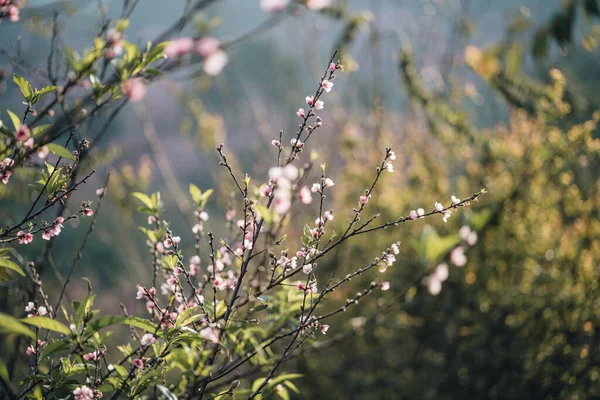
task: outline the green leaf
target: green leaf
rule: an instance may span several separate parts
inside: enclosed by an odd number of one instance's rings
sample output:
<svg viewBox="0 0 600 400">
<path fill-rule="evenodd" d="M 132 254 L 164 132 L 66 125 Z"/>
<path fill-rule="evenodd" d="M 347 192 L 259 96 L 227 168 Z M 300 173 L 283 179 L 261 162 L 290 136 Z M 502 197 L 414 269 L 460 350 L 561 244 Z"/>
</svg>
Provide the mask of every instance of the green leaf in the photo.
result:
<svg viewBox="0 0 600 400">
<path fill-rule="evenodd" d="M 149 320 L 137 317 L 131 317 L 127 318 L 120 323 L 138 328 L 148 331 L 146 332 L 154 333 L 157 329 L 157 325 Z M 157 334 L 158 336 L 158 331 Z"/>
<path fill-rule="evenodd" d="M 42 125 L 34 127 L 31 129 L 31 133 L 33 137 L 37 137 L 40 136 L 46 132 L 52 125 L 50 124 L 44 124 L 46 125 Z"/>
<path fill-rule="evenodd" d="M 127 317 L 121 316 L 105 315 L 88 324 L 85 333 L 90 334 L 94 333 L 106 327 L 123 322 Z"/>
<path fill-rule="evenodd" d="M 74 161 L 75 159 L 73 155 L 69 150 L 64 147 L 54 143 L 50 143 L 46 144 L 47 149 L 48 147 L 49 152 L 58 156 Z"/>
<path fill-rule="evenodd" d="M 36 94 L 38 95 L 40 99 L 46 95 L 51 93 L 55 91 L 56 90 L 56 86 L 47 86 L 40 89 L 41 90 L 36 90 L 35 93 Z"/>
<path fill-rule="evenodd" d="M 18 273 L 22 276 L 25 276 L 25 274 L 19 265 L 7 258 L 0 258 L 0 267 L 3 267 L 14 271 Z"/>
<path fill-rule="evenodd" d="M 195 319 L 189 317 L 201 307 L 199 306 L 196 306 L 188 308 L 178 316 L 175 322 L 174 327 L 177 328 L 181 326 L 185 326 L 192 322 Z"/>
<path fill-rule="evenodd" d="M 131 195 L 141 201 L 146 207 L 150 209 L 154 209 L 152 200 L 149 196 L 143 193 L 139 192 L 135 192 Z"/>
<path fill-rule="evenodd" d="M 268 305 L 266 304 L 260 304 L 255 307 L 250 309 L 249 312 L 249 314 L 254 314 L 252 313 L 258 312 L 264 310 L 268 308 Z"/>
<path fill-rule="evenodd" d="M 32 88 L 29 82 L 24 78 L 16 74 L 13 74 L 13 80 L 19 87 L 23 96 L 26 101 L 31 102 L 34 93 Z"/>
<path fill-rule="evenodd" d="M 31 318 L 25 318 L 21 319 L 21 322 L 38 327 L 63 334 L 68 335 L 71 333 L 68 327 L 60 322 L 45 316 L 35 316 Z"/>
<path fill-rule="evenodd" d="M 114 365 L 113 365 L 118 374 L 123 378 L 125 378 L 128 376 L 128 372 L 126 368 L 121 365 L 116 364 Z"/>
<path fill-rule="evenodd" d="M 33 339 L 37 338 L 36 337 L 35 333 L 31 331 L 28 327 L 20 322 L 15 318 L 11 316 L 6 314 L 0 313 L 0 330 L 4 333 L 11 333 L 25 335 Z"/>
<path fill-rule="evenodd" d="M 14 127 L 15 131 L 17 131 L 20 129 L 21 123 L 21 122 L 18 116 L 11 111 L 9 110 L 7 110 L 7 114 L 8 113 Z"/>
<path fill-rule="evenodd" d="M 49 343 L 44 349 L 41 354 L 40 359 L 41 360 L 42 360 L 51 355 L 68 347 L 68 346 L 70 342 L 66 340 L 56 340 L 56 341 Z"/>
<path fill-rule="evenodd" d="M 2 379 L 5 383 L 10 384 L 10 380 L 7 367 L 6 366 L 2 360 L 0 358 L 0 379 Z"/>
</svg>

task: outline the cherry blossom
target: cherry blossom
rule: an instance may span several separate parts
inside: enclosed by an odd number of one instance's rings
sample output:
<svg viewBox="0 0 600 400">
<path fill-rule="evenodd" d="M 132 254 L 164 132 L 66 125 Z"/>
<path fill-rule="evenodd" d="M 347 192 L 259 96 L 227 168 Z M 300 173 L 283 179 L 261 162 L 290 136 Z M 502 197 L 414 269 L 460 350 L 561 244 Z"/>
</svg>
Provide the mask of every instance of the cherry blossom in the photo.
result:
<svg viewBox="0 0 600 400">
<path fill-rule="evenodd" d="M 462 246 L 459 246 L 455 248 L 450 252 L 450 261 L 455 265 L 458 267 L 463 267 L 467 262 L 467 258 L 465 254 L 464 255 L 464 250 Z"/>
<path fill-rule="evenodd" d="M 194 50 L 195 44 L 194 40 L 190 37 L 179 37 L 169 42 L 165 48 L 163 52 L 168 58 L 176 57 L 187 54 Z"/>
<path fill-rule="evenodd" d="M 334 84 L 328 80 L 323 80 L 321 84 L 321 85 L 325 91 L 325 92 L 329 92 L 331 91 Z"/>
<path fill-rule="evenodd" d="M 322 9 L 331 5 L 332 0 L 307 0 L 306 3 L 308 8 L 312 10 L 318 10 Z"/>
<path fill-rule="evenodd" d="M 303 265 L 302 269 L 305 274 L 310 274 L 313 270 L 313 265 L 311 264 L 307 264 Z"/>
<path fill-rule="evenodd" d="M 17 234 L 19 244 L 28 244 L 32 242 L 33 240 L 33 234 L 30 232 L 19 231 Z"/>
<path fill-rule="evenodd" d="M 142 359 L 137 358 L 132 361 L 133 366 L 139 370 L 143 370 L 144 368 L 144 363 Z"/>
<path fill-rule="evenodd" d="M 263 10 L 270 13 L 276 13 L 281 11 L 286 8 L 286 7 L 289 3 L 289 0 L 261 0 L 261 1 L 260 5 Z"/>
<path fill-rule="evenodd" d="M 381 290 L 384 291 L 386 291 L 390 289 L 390 283 L 386 281 L 387 282 L 383 282 L 379 285 Z"/>
<path fill-rule="evenodd" d="M 141 100 L 146 96 L 147 92 L 147 87 L 145 83 L 143 78 L 138 77 L 134 78 L 131 78 L 125 81 L 121 86 L 124 95 L 128 97 L 131 102 L 137 102 Z"/>
<path fill-rule="evenodd" d="M 415 210 L 411 210 L 409 214 L 409 219 L 414 220 L 416 220 L 418 217 L 418 215 L 416 211 Z"/>
<path fill-rule="evenodd" d="M 320 100 L 317 100 L 314 105 L 314 108 L 317 110 L 322 110 L 324 107 L 324 101 Z"/>
<path fill-rule="evenodd" d="M 301 188 L 299 195 L 300 199 L 303 204 L 311 204 L 313 200 L 311 191 L 306 185 Z"/>
<path fill-rule="evenodd" d="M 305 115 L 305 110 L 302 108 L 300 108 L 296 113 L 297 116 L 303 118 L 304 118 L 306 114 Z"/>
<path fill-rule="evenodd" d="M 15 133 L 15 139 L 20 142 L 23 142 L 27 140 L 31 135 L 30 129 L 24 124 L 23 123 Z"/>
<path fill-rule="evenodd" d="M 322 334 L 325 335 L 328 330 L 329 330 L 330 326 L 325 324 L 323 325 L 321 325 L 320 329 Z"/>
<path fill-rule="evenodd" d="M 148 333 L 144 335 L 143 335 L 140 341 L 140 344 L 143 346 L 148 346 L 153 344 L 156 340 L 153 334 Z"/>
<path fill-rule="evenodd" d="M 85 386 L 77 387 L 73 392 L 74 400 L 93 400 L 95 397 L 94 391 L 90 388 L 84 385 Z"/>
<path fill-rule="evenodd" d="M 451 199 L 452 203 L 455 204 L 455 205 L 460 203 L 461 201 L 460 199 L 453 195 L 452 194 Z"/>
<path fill-rule="evenodd" d="M 435 210 L 439 212 L 443 211 L 444 208 L 442 204 L 438 202 L 436 202 L 434 206 Z"/>
</svg>

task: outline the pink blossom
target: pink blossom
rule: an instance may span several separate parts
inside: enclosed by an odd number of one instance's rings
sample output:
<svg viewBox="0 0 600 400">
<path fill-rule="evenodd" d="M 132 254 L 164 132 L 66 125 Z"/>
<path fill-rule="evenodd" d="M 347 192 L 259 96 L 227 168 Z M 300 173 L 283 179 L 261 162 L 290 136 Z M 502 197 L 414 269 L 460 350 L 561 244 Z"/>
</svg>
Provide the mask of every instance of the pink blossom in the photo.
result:
<svg viewBox="0 0 600 400">
<path fill-rule="evenodd" d="M 146 304 L 146 308 L 149 313 L 152 314 L 155 307 L 155 306 L 154 302 L 150 301 L 147 301 Z"/>
<path fill-rule="evenodd" d="M 297 281 L 296 286 L 297 289 L 299 290 L 303 290 L 305 289 L 304 285 L 301 281 Z"/>
<path fill-rule="evenodd" d="M 334 63 L 330 63 L 329 68 L 330 72 L 334 72 L 336 69 L 336 64 Z"/>
<path fill-rule="evenodd" d="M 156 340 L 153 334 L 148 333 L 144 335 L 143 335 L 140 341 L 140 344 L 143 346 L 148 346 L 154 343 Z"/>
<path fill-rule="evenodd" d="M 324 107 L 324 102 L 321 100 L 317 100 L 314 105 L 316 110 L 322 110 Z"/>
<path fill-rule="evenodd" d="M 34 145 L 34 141 L 31 137 L 25 141 L 24 146 L 29 149 L 32 149 Z"/>
<path fill-rule="evenodd" d="M 197 235 L 203 231 L 203 225 L 201 224 L 197 224 L 193 226 L 192 231 L 193 233 Z"/>
<path fill-rule="evenodd" d="M 321 325 L 320 329 L 322 334 L 324 334 L 325 335 L 328 330 L 329 330 L 330 326 L 325 324 L 323 325 Z"/>
<path fill-rule="evenodd" d="M 219 51 L 220 45 L 220 41 L 213 37 L 204 37 L 196 41 L 195 46 L 196 51 L 201 57 L 206 58 Z"/>
<path fill-rule="evenodd" d="M 23 124 L 22 124 L 19 129 L 15 132 L 15 139 L 20 142 L 23 142 L 27 140 L 31 135 L 31 133 L 27 125 Z"/>
<path fill-rule="evenodd" d="M 289 0 L 261 0 L 261 1 L 260 5 L 263 10 L 270 13 L 276 13 L 282 11 L 289 4 Z"/>
<path fill-rule="evenodd" d="M 139 370 L 143 370 L 144 368 L 144 363 L 142 359 L 137 358 L 132 361 L 133 366 Z"/>
<path fill-rule="evenodd" d="M 17 234 L 19 244 L 28 244 L 32 242 L 33 240 L 33 234 L 30 232 L 19 231 Z"/>
<path fill-rule="evenodd" d="M 49 152 L 49 150 L 47 146 L 40 146 L 37 151 L 37 155 L 40 159 L 44 159 L 48 156 Z"/>
<path fill-rule="evenodd" d="M 227 65 L 228 61 L 228 54 L 222 50 L 218 50 L 207 57 L 204 61 L 203 68 L 205 73 L 211 76 L 215 76 L 221 73 L 222 69 Z"/>
<path fill-rule="evenodd" d="M 272 140 L 272 142 L 271 143 L 273 147 L 279 148 L 280 146 L 280 141 L 278 140 Z"/>
<path fill-rule="evenodd" d="M 299 195 L 300 199 L 303 204 L 308 204 L 312 203 L 313 200 L 311 191 L 306 185 L 301 188 Z"/>
<path fill-rule="evenodd" d="M 100 188 L 96 190 L 96 195 L 100 197 L 103 196 L 104 192 L 104 188 Z"/>
<path fill-rule="evenodd" d="M 38 315 L 43 316 L 47 315 L 48 312 L 47 311 L 46 307 L 42 306 L 41 305 L 38 309 Z"/>
<path fill-rule="evenodd" d="M 464 250 L 462 246 L 458 246 L 451 251 L 450 256 L 450 261 L 455 265 L 458 267 L 463 267 L 467 262 L 467 258 L 465 254 L 464 255 Z"/>
<path fill-rule="evenodd" d="M 263 185 L 260 190 L 260 193 L 262 197 L 269 197 L 271 190 L 269 186 L 267 185 Z"/>
<path fill-rule="evenodd" d="M 371 196 L 362 195 L 364 196 L 360 196 L 360 202 L 361 204 L 365 204 L 369 201 L 370 197 Z"/>
<path fill-rule="evenodd" d="M 153 216 L 148 216 L 147 221 L 148 225 L 151 225 L 156 222 L 156 218 Z"/>
<path fill-rule="evenodd" d="M 26 313 L 27 312 L 31 312 L 35 310 L 36 308 L 34 303 L 32 302 L 28 302 L 28 304 L 25 308 Z"/>
<path fill-rule="evenodd" d="M 87 216 L 92 216 L 94 214 L 93 210 L 89 208 L 85 208 L 83 211 L 83 214 Z"/>
<path fill-rule="evenodd" d="M 312 107 L 314 102 L 314 96 L 306 96 L 305 99 L 306 104 L 310 107 Z"/>
<path fill-rule="evenodd" d="M 20 19 L 20 12 L 19 8 L 15 5 L 11 5 L 8 10 L 8 12 L 9 18 L 11 22 L 18 22 Z"/>
<path fill-rule="evenodd" d="M 425 213 L 424 209 L 422 208 L 418 208 L 417 211 L 418 216 L 423 216 Z"/>
<path fill-rule="evenodd" d="M 26 354 L 30 356 L 35 354 L 36 352 L 34 347 L 32 346 L 34 345 L 29 345 L 26 350 Z"/>
<path fill-rule="evenodd" d="M 328 210 L 329 211 L 325 211 L 323 216 L 325 220 L 330 221 L 332 221 L 334 218 L 333 212 Z"/>
<path fill-rule="evenodd" d="M 218 333 L 214 328 L 210 327 L 206 327 L 199 331 L 201 337 L 206 340 L 210 341 L 214 343 L 219 343 L 219 337 Z"/>
<path fill-rule="evenodd" d="M 198 214 L 199 221 L 200 220 L 204 222 L 205 222 L 209 220 L 209 214 L 207 212 L 203 211 Z"/>
<path fill-rule="evenodd" d="M 189 270 L 189 274 L 192 276 L 194 276 L 199 272 L 200 268 L 200 266 L 196 264 L 190 264 Z"/>
<path fill-rule="evenodd" d="M 146 294 L 146 289 L 140 286 L 139 285 L 136 295 L 136 299 L 140 299 L 144 298 Z"/>
<path fill-rule="evenodd" d="M 93 400 L 95 397 L 94 391 L 90 388 L 84 385 L 85 386 L 78 387 L 73 391 L 74 399 L 75 400 Z"/>
<path fill-rule="evenodd" d="M 291 205 L 291 200 L 289 194 L 286 194 L 287 190 L 276 190 L 273 205 L 273 209 L 277 214 L 282 215 L 286 213 L 290 209 Z"/>
<path fill-rule="evenodd" d="M 391 248 L 394 254 L 397 255 L 400 253 L 399 244 L 400 242 L 396 243 L 393 243 L 391 246 Z"/>
<path fill-rule="evenodd" d="M 335 185 L 334 181 L 329 178 L 325 178 L 323 183 L 323 187 L 333 187 Z"/>
<path fill-rule="evenodd" d="M 334 84 L 328 80 L 323 80 L 323 81 L 321 84 L 321 85 L 325 91 L 325 92 L 329 92 L 331 91 Z"/>
<path fill-rule="evenodd" d="M 444 210 L 443 217 L 443 221 L 446 223 L 451 216 L 451 212 L 450 210 L 446 210 L 445 212 Z"/>
<path fill-rule="evenodd" d="M 3 175 L 1 173 L 0 176 L 2 176 L 2 183 L 6 185 L 6 183 L 7 185 L 12 174 L 12 172 L 10 171 L 5 171 Z"/>
<path fill-rule="evenodd" d="M 444 208 L 442 204 L 438 202 L 436 202 L 434 206 L 435 210 L 439 212 L 441 212 Z"/>
<path fill-rule="evenodd" d="M 418 215 L 416 211 L 415 210 L 411 210 L 409 214 L 409 219 L 414 220 L 416 220 L 418 217 Z"/>
<path fill-rule="evenodd" d="M 93 361 L 97 360 L 101 353 L 97 350 L 96 351 L 89 353 L 83 355 L 84 360 L 89 361 Z"/>
<path fill-rule="evenodd" d="M 296 112 L 298 113 L 296 113 L 298 117 L 304 118 L 306 114 L 305 115 L 305 110 L 302 108 L 301 108 Z"/>
<path fill-rule="evenodd" d="M 182 274 L 183 274 L 183 269 L 181 267 L 177 266 L 173 269 L 173 274 L 176 276 L 178 276 Z"/>
<path fill-rule="evenodd" d="M 195 45 L 194 40 L 190 37 L 180 37 L 170 41 L 164 50 L 164 54 L 169 58 L 181 56 L 189 53 L 193 50 Z"/>
<path fill-rule="evenodd" d="M 313 238 L 318 238 L 319 234 L 319 229 L 315 228 L 314 228 L 310 230 L 310 232 Z"/>
<path fill-rule="evenodd" d="M 138 78 L 131 78 L 124 82 L 121 87 L 124 95 L 128 97 L 131 102 L 136 102 L 142 100 L 146 96 L 147 92 L 147 86 L 142 78 L 136 77 Z"/>
<path fill-rule="evenodd" d="M 449 275 L 448 265 L 445 263 L 443 263 L 438 265 L 434 271 L 434 276 L 441 282 L 446 281 Z"/>
<path fill-rule="evenodd" d="M 305 264 L 302 268 L 303 272 L 306 274 L 310 274 L 313 270 L 313 265 L 311 264 Z"/>
<path fill-rule="evenodd" d="M 321 192 L 321 185 L 317 183 L 314 183 L 311 188 L 311 192 L 315 193 L 320 192 Z"/>
<path fill-rule="evenodd" d="M 307 0 L 306 3 L 308 8 L 312 10 L 318 10 L 322 9 L 331 5 L 331 0 Z"/>
<path fill-rule="evenodd" d="M 451 199 L 452 203 L 455 204 L 455 205 L 460 203 L 461 201 L 460 199 L 453 195 L 452 194 Z"/>
<path fill-rule="evenodd" d="M 380 285 L 380 289 L 383 291 L 386 291 L 390 289 L 390 284 L 387 280 L 386 282 L 382 282 Z"/>
<path fill-rule="evenodd" d="M 426 279 L 426 285 L 428 290 L 430 294 L 435 296 L 439 294 L 441 291 L 442 287 L 442 283 L 440 280 L 433 278 L 429 277 L 431 278 Z"/>
</svg>

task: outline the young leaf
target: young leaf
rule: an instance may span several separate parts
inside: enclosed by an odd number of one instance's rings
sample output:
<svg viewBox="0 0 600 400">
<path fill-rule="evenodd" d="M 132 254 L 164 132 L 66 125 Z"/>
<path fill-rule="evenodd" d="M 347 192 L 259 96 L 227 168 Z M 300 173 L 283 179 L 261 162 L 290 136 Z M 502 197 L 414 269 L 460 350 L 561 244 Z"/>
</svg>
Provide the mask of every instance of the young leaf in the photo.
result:
<svg viewBox="0 0 600 400">
<path fill-rule="evenodd" d="M 139 192 L 135 192 L 131 195 L 141 201 L 146 207 L 150 209 L 154 209 L 152 200 L 149 196 L 143 193 Z"/>
<path fill-rule="evenodd" d="M 68 335 L 71 333 L 68 327 L 60 322 L 44 316 L 33 316 L 35 317 L 21 319 L 21 322 L 31 325 L 39 327 L 45 329 Z"/>
<path fill-rule="evenodd" d="M 50 143 L 46 144 L 47 149 L 48 147 L 49 152 L 58 156 L 74 161 L 75 159 L 71 152 L 67 149 L 61 146 L 54 143 Z"/>
<path fill-rule="evenodd" d="M 14 127 L 15 131 L 17 131 L 20 129 L 21 123 L 19 117 L 11 111 L 9 110 L 7 110 L 7 114 L 8 113 Z"/>
<path fill-rule="evenodd" d="M 59 351 L 64 349 L 69 345 L 69 341 L 65 340 L 56 340 L 56 341 L 49 343 L 44 349 L 40 357 L 40 361 L 51 355 Z"/>
<path fill-rule="evenodd" d="M 137 317 L 131 317 L 122 321 L 121 323 L 127 325 L 139 328 L 144 330 L 148 332 L 154 333 L 157 329 L 157 328 L 156 324 L 149 320 Z"/>
<path fill-rule="evenodd" d="M 33 90 L 29 82 L 24 78 L 16 74 L 13 74 L 13 80 L 19 87 L 23 96 L 26 101 L 31 102 L 31 101 L 33 97 Z"/>
<path fill-rule="evenodd" d="M 123 322 L 127 317 L 121 316 L 105 315 L 92 322 L 88 324 L 85 333 L 88 334 L 94 333 L 108 326 L 119 323 Z"/>
<path fill-rule="evenodd" d="M 25 276 L 25 274 L 19 265 L 7 258 L 0 258 L 0 267 L 4 267 L 5 268 L 10 269 L 18 273 L 22 276 Z"/>
<path fill-rule="evenodd" d="M 34 332 L 33 332 L 26 326 L 20 322 L 15 318 L 11 316 L 6 314 L 0 313 L 0 332 L 5 333 L 12 333 L 16 334 L 25 335 L 33 339 L 37 338 Z"/>
</svg>

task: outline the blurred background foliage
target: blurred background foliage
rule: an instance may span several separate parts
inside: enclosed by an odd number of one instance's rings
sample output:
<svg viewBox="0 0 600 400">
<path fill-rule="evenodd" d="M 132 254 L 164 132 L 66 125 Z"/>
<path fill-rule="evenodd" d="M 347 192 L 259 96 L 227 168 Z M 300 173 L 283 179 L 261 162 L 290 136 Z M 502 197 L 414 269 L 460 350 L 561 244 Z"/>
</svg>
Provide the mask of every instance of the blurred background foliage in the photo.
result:
<svg viewBox="0 0 600 400">
<path fill-rule="evenodd" d="M 339 316 L 333 323 L 326 343 L 285 367 L 303 374 L 300 398 L 410 398 L 583 399 L 600 397 L 600 325 L 598 280 L 600 264 L 599 115 L 600 103 L 600 16 L 598 0 L 514 0 L 499 2 L 473 0 L 339 1 L 320 14 L 301 12 L 276 21 L 270 28 L 232 48 L 231 61 L 222 75 L 212 80 L 188 70 L 154 86 L 143 106 L 127 106 L 97 152 L 87 161 L 101 172 L 95 187 L 111 172 L 110 205 L 100 221 L 96 239 L 86 250 L 82 275 L 90 277 L 96 289 L 126 296 L 126 306 L 135 312 L 135 284 L 146 280 L 150 263 L 130 192 L 161 190 L 175 231 L 180 230 L 184 246 L 193 246 L 191 209 L 187 183 L 217 190 L 208 206 L 215 235 L 220 235 L 232 187 L 217 166 L 216 143 L 225 142 L 235 166 L 258 178 L 266 176 L 271 140 L 294 129 L 294 115 L 333 48 L 338 48 L 346 68 L 325 108 L 324 127 L 317 149 L 336 178 L 336 192 L 331 202 L 341 232 L 371 178 L 385 146 L 392 146 L 398 156 L 394 175 L 386 176 L 367 208 L 385 221 L 456 195 L 465 197 L 485 186 L 490 194 L 447 221 L 428 225 L 420 221 L 389 229 L 389 235 L 359 237 L 318 266 L 324 277 L 335 270 L 338 274 L 369 262 L 376 250 L 402 240 L 399 262 L 383 274 L 392 289 Z M 29 12 L 39 17 L 39 23 L 6 27 L 0 41 L 3 69 L 34 76 L 48 42 L 48 9 L 56 3 L 29 0 Z M 199 33 L 208 30 L 223 40 L 236 37 L 269 18 L 254 0 L 217 2 L 195 25 Z M 64 19 L 64 44 L 81 49 L 98 26 L 95 2 L 59 2 L 77 16 Z M 146 0 L 132 17 L 128 35 L 142 43 L 179 12 L 155 0 Z M 82 232 L 70 228 L 52 251 L 59 272 L 67 269 Z M 25 186 L 8 193 L 0 187 L 2 221 L 11 221 L 31 194 Z M 431 295 L 422 281 L 440 262 L 450 265 L 450 275 L 437 296 Z M 373 279 L 360 277 L 354 287 L 334 293 L 340 304 Z M 2 82 L 3 107 L 19 103 L 17 90 Z M 106 311 L 118 312 L 119 296 L 101 296 L 96 303 Z M 468 246 L 457 234 L 463 225 L 478 233 L 478 242 Z M 451 250 L 463 247 L 468 263 L 460 268 L 452 264 Z M 74 299 L 88 289 L 83 280 L 69 291 Z M 77 195 L 89 199 L 95 186 Z M 4 305 L 19 304 L 18 299 L 2 299 Z M 309 211 L 297 219 L 314 220 Z M 118 2 L 107 1 L 108 10 Z"/>
</svg>

